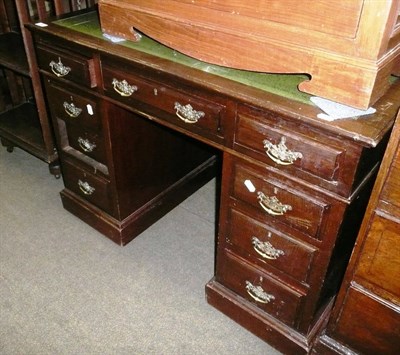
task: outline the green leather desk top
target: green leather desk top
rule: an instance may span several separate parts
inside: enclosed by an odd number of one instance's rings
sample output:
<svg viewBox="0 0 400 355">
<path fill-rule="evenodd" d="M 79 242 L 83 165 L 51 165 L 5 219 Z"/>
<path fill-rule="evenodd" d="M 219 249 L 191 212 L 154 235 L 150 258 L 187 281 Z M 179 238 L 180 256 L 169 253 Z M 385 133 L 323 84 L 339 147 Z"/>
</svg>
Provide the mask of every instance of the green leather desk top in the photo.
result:
<svg viewBox="0 0 400 355">
<path fill-rule="evenodd" d="M 226 78 L 281 96 L 308 104 L 312 104 L 309 99 L 310 95 L 297 89 L 298 84 L 303 81 L 308 79 L 308 75 L 294 74 L 278 74 L 260 73 L 234 69 L 218 66 L 197 60 L 180 53 L 153 40 L 143 35 L 139 42 L 135 42 L 126 40 L 118 44 L 127 47 L 172 61 Z M 104 37 L 100 26 L 97 12 L 90 12 L 84 14 L 54 21 L 55 24 L 99 38 L 104 38 L 105 41 L 110 41 Z"/>
</svg>

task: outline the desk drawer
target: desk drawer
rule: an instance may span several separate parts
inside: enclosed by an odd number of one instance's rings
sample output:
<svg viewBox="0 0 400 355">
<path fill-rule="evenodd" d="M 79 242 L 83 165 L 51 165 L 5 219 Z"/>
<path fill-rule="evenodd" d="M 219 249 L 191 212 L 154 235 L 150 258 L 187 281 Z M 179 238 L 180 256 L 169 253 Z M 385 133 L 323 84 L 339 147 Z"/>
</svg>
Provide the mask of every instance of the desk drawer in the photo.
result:
<svg viewBox="0 0 400 355">
<path fill-rule="evenodd" d="M 184 128 L 195 133 L 208 134 L 215 136 L 223 137 L 223 132 L 222 121 L 225 109 L 224 105 L 219 103 L 192 95 L 182 89 L 172 87 L 164 83 L 148 80 L 136 75 L 123 73 L 112 67 L 103 65 L 103 74 L 104 88 L 108 96 L 129 105 L 135 107 L 135 103 L 144 103 L 152 107 L 159 109 L 168 114 L 161 117 L 169 122 Z"/>
<path fill-rule="evenodd" d="M 63 175 L 65 186 L 70 190 L 89 202 L 112 215 L 112 207 L 110 191 L 110 185 L 109 181 L 97 175 L 88 172 L 74 165 L 65 159 L 64 158 L 62 169 L 63 167 Z"/>
<path fill-rule="evenodd" d="M 47 78 L 45 81 L 47 95 L 50 108 L 53 118 L 61 119 L 69 123 L 75 124 L 92 129 L 100 130 L 101 126 L 101 118 L 97 111 L 98 111 L 98 106 L 97 99 L 87 94 L 75 89 L 69 88 L 62 88 Z"/>
<path fill-rule="evenodd" d="M 60 78 L 72 81 L 72 82 L 83 85 L 90 88 L 93 88 L 97 86 L 94 67 L 93 59 L 78 54 L 70 51 L 67 52 L 59 48 L 50 48 L 42 45 L 37 45 L 37 55 L 39 68 L 48 73 L 55 78 Z"/>
<path fill-rule="evenodd" d="M 234 145 L 238 149 L 286 173 L 297 176 L 314 184 L 321 182 L 330 189 L 347 195 L 352 186 L 341 186 L 348 184 L 343 175 L 350 173 L 354 174 L 356 167 L 353 163 L 346 161 L 347 148 L 345 144 L 330 137 L 325 137 L 321 134 L 314 132 L 310 129 L 302 130 L 297 127 L 293 127 L 293 122 L 289 123 L 282 117 L 266 111 L 262 112 L 245 106 L 239 106 L 238 111 Z"/>
<path fill-rule="evenodd" d="M 77 150 L 95 160 L 107 166 L 107 161 L 106 157 L 104 140 L 102 132 L 93 131 L 89 131 L 79 126 L 71 124 L 67 124 L 66 128 L 68 139 L 69 146 Z"/>
<path fill-rule="evenodd" d="M 304 295 L 273 279 L 265 274 L 259 269 L 232 254 L 228 252 L 220 256 L 217 278 L 219 282 L 233 291 L 237 294 L 266 312 L 277 318 L 281 321 L 289 325 L 293 325 L 302 299 Z"/>
<path fill-rule="evenodd" d="M 335 215 L 334 200 L 313 190 L 308 189 L 298 184 L 273 173 L 248 165 L 238 159 L 234 166 L 232 179 L 233 183 L 233 191 L 231 192 L 233 197 L 250 205 L 257 210 L 257 215 L 262 215 L 264 220 L 273 220 L 287 225 L 300 231 L 313 238 L 321 239 L 322 231 L 326 226 L 331 217 L 340 218 Z"/>
<path fill-rule="evenodd" d="M 276 230 L 271 226 L 260 222 L 250 217 L 237 209 L 231 208 L 229 212 L 229 227 L 228 234 L 226 238 L 228 242 L 234 249 L 245 257 L 248 255 L 260 266 L 267 265 L 283 272 L 300 282 L 306 283 L 317 249 L 303 243 Z"/>
</svg>

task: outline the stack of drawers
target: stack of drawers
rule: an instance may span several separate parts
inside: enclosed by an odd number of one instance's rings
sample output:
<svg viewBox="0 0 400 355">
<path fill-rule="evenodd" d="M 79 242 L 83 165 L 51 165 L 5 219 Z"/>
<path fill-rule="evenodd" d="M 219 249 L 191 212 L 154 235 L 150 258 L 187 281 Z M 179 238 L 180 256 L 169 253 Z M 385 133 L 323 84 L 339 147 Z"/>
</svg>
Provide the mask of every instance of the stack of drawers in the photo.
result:
<svg viewBox="0 0 400 355">
<path fill-rule="evenodd" d="M 238 105 L 233 146 L 236 151 L 244 155 L 224 154 L 222 201 L 219 229 L 216 276 L 206 287 L 210 302 L 259 336 L 268 338 L 269 342 L 285 352 L 303 353 L 309 350 L 317 329 L 321 327 L 324 317 L 321 313 L 330 311 L 332 298 L 346 266 L 372 183 L 371 177 L 377 169 L 377 151 L 364 149 L 359 145 L 271 112 L 247 105 Z M 292 339 L 293 344 L 284 344 L 282 335 Z"/>
<path fill-rule="evenodd" d="M 60 152 L 65 189 L 61 193 L 64 207 L 120 245 L 124 245 L 187 197 L 212 177 L 215 158 L 213 150 L 182 135 L 161 127 L 143 116 L 142 105 L 148 101 L 163 102 L 164 88 L 151 90 L 136 78 L 132 71 L 127 80 L 135 79 L 135 85 L 129 85 L 125 79 L 118 80 L 123 74 L 110 72 L 106 63 L 102 72 L 100 56 L 84 47 L 68 42 L 55 43 L 43 39 L 37 47 L 38 64 L 43 75 L 49 108 L 56 132 L 56 136 Z M 219 111 L 213 108 L 213 112 L 203 105 L 218 138 Z M 113 103 L 111 99 L 130 104 L 127 108 Z M 129 96 L 137 90 L 134 100 Z M 123 92 L 134 87 L 133 92 Z M 208 130 L 207 125 L 201 130 Z M 111 97 L 107 100 L 105 94 Z"/>
<path fill-rule="evenodd" d="M 94 73 L 94 60 L 88 55 L 87 57 L 77 54 L 68 54 L 60 48 L 55 47 L 38 47 L 38 53 L 39 66 L 48 72 L 49 77 L 45 80 L 45 86 L 52 118 L 55 124 L 63 158 L 62 169 L 66 188 L 90 203 L 108 213 L 113 215 L 110 186 L 110 177 L 106 152 L 107 137 L 104 132 L 101 112 L 98 98 L 86 90 L 97 87 L 97 79 Z"/>
</svg>

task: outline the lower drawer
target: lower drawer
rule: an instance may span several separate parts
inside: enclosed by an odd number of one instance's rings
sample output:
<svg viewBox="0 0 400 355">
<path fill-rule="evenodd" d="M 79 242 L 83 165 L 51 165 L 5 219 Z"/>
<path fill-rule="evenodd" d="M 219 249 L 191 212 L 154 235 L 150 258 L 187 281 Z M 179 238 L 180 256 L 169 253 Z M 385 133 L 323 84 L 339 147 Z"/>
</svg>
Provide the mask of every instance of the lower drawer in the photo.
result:
<svg viewBox="0 0 400 355">
<path fill-rule="evenodd" d="M 299 231 L 312 238 L 322 240 L 327 237 L 326 230 L 332 230 L 329 225 L 336 224 L 341 218 L 343 207 L 342 203 L 328 196 L 300 184 L 296 181 L 288 179 L 281 175 L 248 163 L 239 159 L 235 159 L 231 183 L 232 189 L 231 193 L 232 197 L 253 207 L 258 214 L 262 214 L 266 221 L 281 223 Z"/>
<path fill-rule="evenodd" d="M 110 214 L 113 214 L 112 204 L 110 190 L 110 183 L 106 179 L 88 172 L 74 165 L 68 161 L 64 160 L 62 165 L 64 182 L 66 188 L 72 191 L 99 208 Z"/>
<path fill-rule="evenodd" d="M 273 279 L 259 269 L 227 251 L 225 254 L 219 256 L 216 276 L 217 281 L 233 291 L 240 296 L 281 321 L 292 326 L 294 323 L 302 300 L 304 295 Z"/>
<path fill-rule="evenodd" d="M 103 139 L 102 132 L 88 130 L 83 127 L 78 126 L 66 123 L 66 127 L 67 133 L 69 146 L 80 152 L 105 165 L 107 165 L 107 161 L 106 157 L 104 140 Z"/>
<path fill-rule="evenodd" d="M 261 223 L 242 212 L 232 207 L 229 211 L 229 228 L 226 238 L 228 242 L 236 250 L 242 254 L 251 256 L 260 266 L 267 265 L 275 269 L 282 271 L 296 280 L 307 284 L 309 274 L 317 249 L 300 241 L 290 237 L 279 231 L 273 228 L 273 224 L 269 225 L 265 223 Z"/>
</svg>

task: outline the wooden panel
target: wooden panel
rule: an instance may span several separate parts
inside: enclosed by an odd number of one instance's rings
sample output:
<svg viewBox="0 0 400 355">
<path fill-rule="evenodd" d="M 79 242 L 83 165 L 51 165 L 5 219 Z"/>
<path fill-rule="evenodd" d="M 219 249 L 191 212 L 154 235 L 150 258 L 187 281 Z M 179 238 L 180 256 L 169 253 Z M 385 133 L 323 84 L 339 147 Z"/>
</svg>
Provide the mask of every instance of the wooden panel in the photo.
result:
<svg viewBox="0 0 400 355">
<path fill-rule="evenodd" d="M 389 175 L 384 187 L 383 186 L 381 199 L 390 204 L 398 208 L 397 213 L 397 218 L 400 218 L 400 149 L 397 147 L 397 151 L 393 159 L 393 164 L 391 165 Z M 400 141 L 399 143 L 398 143 L 400 148 Z"/>
<path fill-rule="evenodd" d="M 230 14 L 246 17 L 250 17 L 265 21 L 277 22 L 291 26 L 314 30 L 324 33 L 332 33 L 339 36 L 355 37 L 359 23 L 359 19 L 364 1 L 360 0 L 355 1 L 341 0 L 334 1 L 328 0 L 319 0 L 305 6 L 303 2 L 299 1 L 294 1 L 252 0 L 248 1 L 238 0 L 196 0 L 195 2 L 191 0 L 178 0 L 171 3 L 184 3 L 209 9 L 220 11 L 222 16 Z M 135 3 L 135 0 L 129 0 L 130 3 Z M 340 12 L 340 16 L 336 15 Z"/>
<path fill-rule="evenodd" d="M 338 339 L 351 348 L 355 349 L 362 354 L 369 355 L 383 354 L 388 355 L 392 354 L 397 355 L 400 348 L 400 324 L 399 309 L 394 309 L 389 306 L 382 300 L 371 294 L 361 292 L 361 289 L 350 288 L 348 293 L 346 302 L 340 316 L 338 326 L 336 329 Z"/>
<path fill-rule="evenodd" d="M 99 7 L 102 29 L 107 33 L 138 41 L 142 33 L 189 56 L 218 65 L 253 71 L 285 73 L 309 73 L 312 80 L 299 85 L 300 90 L 353 106 L 366 109 L 387 91 L 389 75 L 396 72 L 395 66 L 400 54 L 397 37 L 392 39 L 389 47 L 390 36 L 397 18 L 398 0 L 378 2 L 372 0 L 334 1 L 323 0 L 310 2 L 305 7 L 302 2 L 273 0 L 231 1 L 162 1 L 152 0 L 144 2 L 137 0 L 99 0 Z"/>
<path fill-rule="evenodd" d="M 359 263 L 355 275 L 360 277 L 377 286 L 395 295 L 398 295 L 398 302 L 400 302 L 400 279 L 399 275 L 400 269 L 400 229 L 399 224 L 386 218 L 381 217 L 375 214 L 371 221 L 371 226 L 368 232 L 366 241 L 363 248 L 363 252 L 360 256 Z"/>
<path fill-rule="evenodd" d="M 336 299 L 335 305 L 325 333 L 321 335 L 312 354 L 325 354 L 324 349 L 330 354 L 358 353 L 363 354 L 398 354 L 400 347 L 400 280 L 399 276 L 400 264 L 400 227 L 399 208 L 398 180 L 399 164 L 400 112 L 399 112 L 383 159 L 359 233 L 354 250 L 341 287 Z"/>
</svg>

